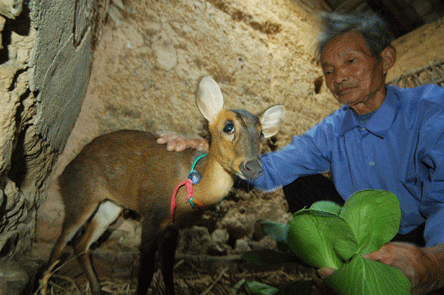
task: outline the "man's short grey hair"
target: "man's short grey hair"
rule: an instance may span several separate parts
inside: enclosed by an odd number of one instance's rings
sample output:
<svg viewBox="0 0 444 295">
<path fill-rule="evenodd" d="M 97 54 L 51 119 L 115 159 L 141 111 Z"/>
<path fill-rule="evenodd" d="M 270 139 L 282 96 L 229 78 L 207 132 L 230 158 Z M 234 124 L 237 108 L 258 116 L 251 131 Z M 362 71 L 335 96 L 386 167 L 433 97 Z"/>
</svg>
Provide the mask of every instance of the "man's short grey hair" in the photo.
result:
<svg viewBox="0 0 444 295">
<path fill-rule="evenodd" d="M 319 61 L 323 50 L 328 41 L 339 35 L 352 31 L 358 32 L 363 36 L 372 55 L 379 60 L 381 51 L 390 46 L 393 38 L 391 34 L 388 26 L 382 18 L 377 15 L 347 14 L 331 13 L 323 12 L 319 14 L 322 26 L 322 31 L 318 38 L 316 54 Z"/>
</svg>

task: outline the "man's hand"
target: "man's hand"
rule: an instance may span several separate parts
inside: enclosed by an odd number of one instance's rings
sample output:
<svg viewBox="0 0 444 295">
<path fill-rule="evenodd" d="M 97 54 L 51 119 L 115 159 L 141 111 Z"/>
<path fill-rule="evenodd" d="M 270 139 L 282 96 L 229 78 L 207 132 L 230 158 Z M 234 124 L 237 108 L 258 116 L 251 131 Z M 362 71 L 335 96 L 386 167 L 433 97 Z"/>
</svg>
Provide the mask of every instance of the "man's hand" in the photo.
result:
<svg viewBox="0 0 444 295">
<path fill-rule="evenodd" d="M 162 134 L 157 141 L 158 144 L 167 144 L 167 151 L 174 151 L 179 152 L 184 150 L 188 148 L 208 152 L 209 148 L 209 143 L 203 138 L 189 138 L 179 135 L 169 134 L 171 135 Z"/>
<path fill-rule="evenodd" d="M 429 292 L 444 287 L 444 244 L 439 244 L 433 247 L 427 248 L 421 248 L 409 243 L 391 242 L 383 246 L 377 251 L 367 254 L 362 257 L 381 262 L 399 269 L 409 280 L 411 284 L 411 294 L 425 294 Z"/>
<path fill-rule="evenodd" d="M 328 278 L 329 276 L 333 274 L 333 272 L 337 269 L 324 267 L 317 270 L 317 273 L 320 278 L 324 280 Z"/>
<path fill-rule="evenodd" d="M 329 276 L 333 274 L 333 272 L 337 269 L 331 268 L 324 267 L 326 268 L 321 268 L 317 270 L 317 276 L 319 277 L 313 277 L 313 281 L 315 288 L 316 291 L 317 289 L 317 295 L 319 293 L 323 295 L 336 295 L 336 293 L 331 290 L 324 282 Z"/>
<path fill-rule="evenodd" d="M 409 243 L 395 242 L 390 242 L 383 246 L 377 251 L 362 256 L 367 259 L 381 262 L 399 269 L 409 280 L 411 284 L 411 294 L 424 294 L 444 287 L 444 244 L 439 244 L 434 247 L 426 248 L 421 248 Z M 321 268 L 317 271 L 320 278 L 324 280 L 328 278 L 336 270 L 331 268 Z"/>
</svg>

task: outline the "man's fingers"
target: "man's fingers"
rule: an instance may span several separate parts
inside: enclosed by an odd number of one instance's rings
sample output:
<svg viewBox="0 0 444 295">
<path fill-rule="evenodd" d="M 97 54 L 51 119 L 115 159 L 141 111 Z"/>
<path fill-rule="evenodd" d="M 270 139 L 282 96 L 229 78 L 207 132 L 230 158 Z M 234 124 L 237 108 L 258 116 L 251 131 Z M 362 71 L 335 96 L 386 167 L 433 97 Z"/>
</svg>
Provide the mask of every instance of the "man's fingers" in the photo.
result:
<svg viewBox="0 0 444 295">
<path fill-rule="evenodd" d="M 164 141 L 167 143 L 167 150 L 170 151 L 174 151 L 179 152 L 183 151 L 188 148 L 192 148 L 195 149 L 197 148 L 197 144 L 189 140 L 185 141 L 179 139 L 175 139 L 173 140 L 168 140 Z M 158 141 L 158 143 L 162 144 L 163 143 Z"/>
<path fill-rule="evenodd" d="M 164 139 L 166 138 L 160 137 L 157 139 L 157 143 L 160 144 L 165 144 L 167 141 Z"/>
<path fill-rule="evenodd" d="M 374 251 L 376 252 L 373 252 L 363 255 L 363 258 L 370 260 L 382 262 L 387 264 L 386 257 L 385 257 L 383 252 L 378 251 Z"/>
<path fill-rule="evenodd" d="M 407 249 L 414 246 L 406 243 L 393 242 L 389 242 L 381 247 L 379 250 L 363 255 L 363 258 L 369 259 L 370 260 L 379 261 L 389 265 L 393 262 L 393 257 L 397 257 L 400 253 L 402 253 Z"/>
<path fill-rule="evenodd" d="M 157 144 L 166 144 L 167 151 L 174 151 L 179 152 L 183 151 L 188 148 L 197 150 L 202 151 L 208 151 L 209 147 L 208 143 L 205 139 L 201 138 L 193 139 L 185 137 L 180 135 L 172 134 L 162 134 L 157 140 Z"/>
<path fill-rule="evenodd" d="M 176 140 L 178 136 L 174 134 L 161 134 L 159 138 L 157 139 L 157 143 L 162 144 L 168 143 L 168 142 Z"/>
<path fill-rule="evenodd" d="M 324 280 L 326 279 L 333 274 L 336 269 L 332 268 L 330 268 L 324 267 L 326 268 L 321 268 L 317 270 L 317 272 L 320 278 L 322 278 Z"/>
<path fill-rule="evenodd" d="M 379 260 L 380 256 L 377 252 L 376 250 L 376 252 L 372 252 L 364 255 L 362 257 L 369 260 Z"/>
<path fill-rule="evenodd" d="M 166 147 L 168 151 L 181 151 L 185 149 L 185 148 L 181 146 L 182 147 L 177 146 L 181 143 L 179 136 L 174 134 L 161 134 L 157 141 L 158 144 L 167 144 L 167 147 Z"/>
<path fill-rule="evenodd" d="M 175 151 L 176 147 L 176 144 L 170 141 L 171 142 L 167 142 L 167 151 Z"/>
<path fill-rule="evenodd" d="M 186 142 L 181 141 L 177 141 L 177 143 L 175 149 L 176 152 L 180 152 L 184 150 L 188 147 Z"/>
<path fill-rule="evenodd" d="M 206 146 L 203 144 L 197 144 L 199 145 L 195 148 L 199 151 L 206 151 L 207 150 L 207 146 Z"/>
</svg>

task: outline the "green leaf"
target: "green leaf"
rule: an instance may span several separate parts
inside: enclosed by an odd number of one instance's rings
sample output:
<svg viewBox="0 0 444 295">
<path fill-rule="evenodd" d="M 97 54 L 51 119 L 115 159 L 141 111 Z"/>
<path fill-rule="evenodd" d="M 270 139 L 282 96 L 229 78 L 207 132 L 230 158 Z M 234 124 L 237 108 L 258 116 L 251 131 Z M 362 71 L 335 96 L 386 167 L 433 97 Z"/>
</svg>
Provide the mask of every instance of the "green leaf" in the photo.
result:
<svg viewBox="0 0 444 295">
<path fill-rule="evenodd" d="M 331 213 L 336 215 L 340 215 L 339 214 L 342 208 L 342 206 L 334 202 L 330 201 L 320 201 L 313 203 L 310 209 L 322 211 Z"/>
<path fill-rule="evenodd" d="M 358 294 L 373 295 L 405 295 L 410 294 L 410 281 L 405 277 L 401 271 L 380 262 L 365 259 L 360 255 L 355 255 L 351 261 L 333 273 L 325 282 L 330 288 L 338 294 L 345 295 L 354 295 Z"/>
<path fill-rule="evenodd" d="M 273 295 L 279 292 L 279 289 L 269 286 L 269 285 L 253 281 L 254 282 L 247 281 L 245 286 L 247 291 L 253 294 L 260 295 Z"/>
<path fill-rule="evenodd" d="M 289 228 L 288 224 L 284 224 L 267 221 L 263 221 L 262 223 L 261 221 L 261 227 L 265 234 L 266 234 L 275 240 L 279 242 L 285 242 L 286 244 L 287 236 Z"/>
<path fill-rule="evenodd" d="M 338 269 L 346 261 L 356 254 L 357 244 L 352 231 L 350 227 L 344 219 L 332 213 L 309 209 L 304 209 L 297 212 L 293 215 L 293 219 L 289 221 L 289 230 L 287 239 L 287 243 L 291 250 L 303 261 L 311 266 L 316 268 L 329 267 Z"/>
<path fill-rule="evenodd" d="M 301 281 L 295 281 L 287 285 L 281 290 L 279 291 L 278 295 L 303 295 L 310 294 L 313 285 L 313 281 L 311 280 L 303 280 Z"/>
<path fill-rule="evenodd" d="M 300 262 L 295 255 L 289 254 L 275 251 L 267 249 L 262 249 L 260 250 L 255 250 L 244 252 L 242 255 L 243 258 L 249 262 L 259 266 L 268 265 L 273 265 L 292 262 Z"/>
<path fill-rule="evenodd" d="M 288 248 L 287 241 L 283 242 L 279 241 L 277 241 L 277 248 L 281 251 L 285 253 L 293 253 L 289 247 Z"/>
<path fill-rule="evenodd" d="M 379 190 L 365 190 L 354 193 L 345 203 L 339 215 L 341 217 L 346 220 L 352 230 L 358 244 L 358 248 L 357 252 L 362 255 L 378 250 L 382 246 L 391 240 L 398 233 L 401 217 L 401 212 L 399 202 L 396 196 L 391 192 Z"/>
<path fill-rule="evenodd" d="M 268 235 L 270 237 L 277 241 L 277 248 L 283 252 L 291 252 L 287 244 L 287 236 L 289 227 L 288 224 L 277 223 L 269 221 L 265 221 L 261 222 L 261 227 L 264 233 Z"/>
</svg>

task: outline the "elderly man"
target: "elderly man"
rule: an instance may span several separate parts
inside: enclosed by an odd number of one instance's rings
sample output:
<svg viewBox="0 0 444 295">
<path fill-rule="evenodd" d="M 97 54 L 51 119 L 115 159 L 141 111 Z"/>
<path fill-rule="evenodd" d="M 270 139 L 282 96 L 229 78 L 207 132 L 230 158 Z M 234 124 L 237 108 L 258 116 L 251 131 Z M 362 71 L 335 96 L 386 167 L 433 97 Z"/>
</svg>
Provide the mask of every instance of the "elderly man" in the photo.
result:
<svg viewBox="0 0 444 295">
<path fill-rule="evenodd" d="M 301 136 L 295 136 L 290 144 L 278 151 L 266 154 L 261 158 L 265 174 L 253 183 L 259 189 L 269 190 L 283 187 L 291 210 L 295 211 L 320 199 L 318 193 L 302 198 L 298 193 L 298 178 L 330 170 L 340 201 L 346 200 L 353 192 L 366 189 L 379 189 L 391 191 L 398 197 L 401 206 L 402 216 L 400 230 L 395 240 L 405 242 L 390 242 L 377 251 L 366 255 L 367 259 L 376 260 L 395 267 L 402 271 L 410 280 L 412 294 L 423 294 L 444 287 L 444 89 L 435 85 L 428 85 L 410 89 L 403 89 L 385 85 L 386 74 L 396 61 L 396 50 L 390 45 L 391 39 L 386 24 L 376 16 L 357 16 L 333 14 L 322 14 L 323 30 L 318 45 L 318 57 L 324 73 L 326 84 L 333 95 L 343 106 Z M 168 141 L 168 149 L 175 149 L 206 147 L 207 143 L 201 140 L 176 141 L 161 137 L 159 144 Z M 425 248 L 418 244 L 415 234 L 423 228 Z M 330 275 L 334 269 L 319 269 L 319 275 L 324 278 Z"/>
</svg>

